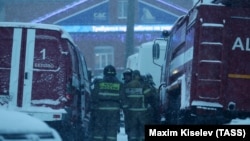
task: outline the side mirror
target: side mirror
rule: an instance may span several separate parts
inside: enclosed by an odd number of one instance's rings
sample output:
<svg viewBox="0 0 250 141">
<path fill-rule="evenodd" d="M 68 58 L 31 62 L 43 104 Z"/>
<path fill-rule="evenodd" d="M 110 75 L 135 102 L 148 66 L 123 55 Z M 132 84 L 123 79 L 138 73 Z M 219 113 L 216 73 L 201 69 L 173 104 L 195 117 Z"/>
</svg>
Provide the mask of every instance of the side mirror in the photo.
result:
<svg viewBox="0 0 250 141">
<path fill-rule="evenodd" d="M 154 60 L 157 59 L 159 59 L 160 55 L 160 45 L 158 43 L 154 43 L 152 49 L 152 55 Z"/>
<path fill-rule="evenodd" d="M 163 32 L 162 30 L 162 36 L 163 38 L 167 38 L 169 35 L 170 34 L 168 30 L 164 30 Z"/>
<path fill-rule="evenodd" d="M 88 76 L 88 80 L 91 81 L 92 77 L 92 71 L 90 70 L 87 71 Z"/>
</svg>

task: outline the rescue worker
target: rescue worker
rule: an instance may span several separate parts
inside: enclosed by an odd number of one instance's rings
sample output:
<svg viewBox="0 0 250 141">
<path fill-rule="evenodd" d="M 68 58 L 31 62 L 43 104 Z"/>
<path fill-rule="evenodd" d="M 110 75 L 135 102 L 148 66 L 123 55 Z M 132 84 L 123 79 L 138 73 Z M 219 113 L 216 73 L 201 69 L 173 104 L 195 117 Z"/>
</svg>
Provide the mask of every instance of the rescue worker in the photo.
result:
<svg viewBox="0 0 250 141">
<path fill-rule="evenodd" d="M 124 84 L 125 84 L 131 81 L 132 79 L 132 72 L 133 70 L 129 68 L 128 68 L 123 72 L 123 76 Z"/>
<path fill-rule="evenodd" d="M 159 124 L 160 122 L 160 113 L 159 98 L 158 91 L 156 87 L 155 88 L 155 83 L 154 83 L 152 75 L 149 73 L 147 73 L 144 77 L 144 88 L 143 93 L 145 97 L 146 103 L 148 104 L 147 107 L 147 113 L 148 123 L 146 124 Z"/>
<path fill-rule="evenodd" d="M 92 130 L 91 141 L 116 141 L 117 139 L 117 133 L 119 129 L 120 117 L 120 108 L 124 100 L 124 96 L 123 83 L 119 81 L 117 77 L 116 76 L 116 70 L 113 65 L 108 65 L 104 68 L 103 75 L 103 79 L 100 79 L 96 82 L 92 92 L 92 109 L 93 109 L 91 113 L 92 122 L 91 126 Z"/>
<path fill-rule="evenodd" d="M 147 122 L 147 118 L 145 118 L 147 114 L 147 109 L 145 101 L 145 97 L 143 94 L 143 85 L 141 81 L 141 76 L 139 71 L 137 70 L 133 70 L 132 77 L 134 78 L 129 82 L 124 84 L 126 98 L 127 106 L 128 106 L 124 113 L 125 113 L 125 124 L 126 132 L 128 136 L 128 141 L 143 141 L 144 139 L 144 126 Z"/>
<path fill-rule="evenodd" d="M 124 81 L 124 86 L 125 88 L 127 84 L 132 81 L 132 74 L 133 70 L 129 68 L 125 69 L 125 71 L 123 72 L 123 76 L 122 80 Z M 127 112 L 126 114 L 127 110 L 127 107 L 125 107 L 122 112 L 124 117 L 124 121 L 125 125 L 124 124 L 125 130 L 126 134 L 127 133 L 127 129 L 126 125 L 128 125 L 128 120 L 126 120 L 126 118 Z M 126 106 L 128 106 L 127 104 Z"/>
</svg>

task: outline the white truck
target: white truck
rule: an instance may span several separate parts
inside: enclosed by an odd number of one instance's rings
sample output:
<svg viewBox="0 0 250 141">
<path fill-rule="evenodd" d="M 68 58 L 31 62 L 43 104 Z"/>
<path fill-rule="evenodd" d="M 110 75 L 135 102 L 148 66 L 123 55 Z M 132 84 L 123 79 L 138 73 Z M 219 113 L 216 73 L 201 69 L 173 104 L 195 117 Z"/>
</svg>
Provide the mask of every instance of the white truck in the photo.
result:
<svg viewBox="0 0 250 141">
<path fill-rule="evenodd" d="M 162 64 L 164 60 L 164 56 L 166 48 L 164 46 L 166 45 L 166 41 L 162 39 L 160 40 L 156 40 L 157 42 L 160 46 L 160 55 L 161 57 L 157 59 L 153 59 L 152 54 L 152 45 L 153 45 L 155 41 L 151 41 L 144 43 L 139 46 L 138 47 L 138 51 L 127 58 L 127 62 L 126 66 L 127 68 L 131 68 L 133 70 L 138 70 L 140 71 L 142 75 L 149 73 L 151 74 L 156 85 L 157 88 L 160 85 L 161 69 Z"/>
</svg>

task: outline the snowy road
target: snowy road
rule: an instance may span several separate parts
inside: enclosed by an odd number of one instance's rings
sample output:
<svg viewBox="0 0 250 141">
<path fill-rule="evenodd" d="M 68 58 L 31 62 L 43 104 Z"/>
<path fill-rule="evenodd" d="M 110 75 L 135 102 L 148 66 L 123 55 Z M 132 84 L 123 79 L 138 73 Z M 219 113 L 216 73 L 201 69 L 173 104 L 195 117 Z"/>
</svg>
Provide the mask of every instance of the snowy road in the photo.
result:
<svg viewBox="0 0 250 141">
<path fill-rule="evenodd" d="M 117 134 L 117 141 L 127 141 L 127 135 L 126 135 L 124 127 L 120 127 L 120 132 L 121 133 Z"/>
<path fill-rule="evenodd" d="M 226 125 L 250 125 L 250 118 L 244 119 L 240 119 L 236 118 L 238 119 L 234 119 L 229 123 Z"/>
</svg>

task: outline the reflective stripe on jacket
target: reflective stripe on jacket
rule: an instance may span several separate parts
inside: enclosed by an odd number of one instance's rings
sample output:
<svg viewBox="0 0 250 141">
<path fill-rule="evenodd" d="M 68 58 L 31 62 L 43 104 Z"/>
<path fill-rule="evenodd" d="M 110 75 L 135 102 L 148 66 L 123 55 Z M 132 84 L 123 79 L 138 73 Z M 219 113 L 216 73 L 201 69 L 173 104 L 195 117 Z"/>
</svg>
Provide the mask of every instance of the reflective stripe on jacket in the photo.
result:
<svg viewBox="0 0 250 141">
<path fill-rule="evenodd" d="M 121 100 L 120 94 L 121 84 L 117 82 L 109 82 L 101 81 L 98 85 L 98 90 L 95 101 L 97 102 L 97 104 L 96 108 L 100 110 L 119 110 L 120 108 L 120 98 Z"/>
</svg>

